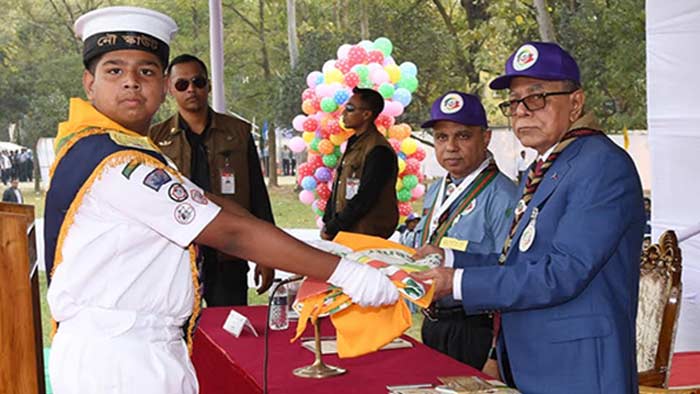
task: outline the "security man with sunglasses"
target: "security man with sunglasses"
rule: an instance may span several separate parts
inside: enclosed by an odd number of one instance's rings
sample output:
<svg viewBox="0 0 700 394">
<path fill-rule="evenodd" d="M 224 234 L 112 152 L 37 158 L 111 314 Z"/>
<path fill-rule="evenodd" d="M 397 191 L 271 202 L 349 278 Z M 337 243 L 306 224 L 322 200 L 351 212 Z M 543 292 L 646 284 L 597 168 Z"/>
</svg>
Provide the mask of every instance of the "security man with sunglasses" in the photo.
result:
<svg viewBox="0 0 700 394">
<path fill-rule="evenodd" d="M 386 139 L 378 130 L 374 122 L 384 107 L 384 100 L 378 92 L 370 89 L 354 88 L 353 94 L 345 106 L 342 117 L 344 126 L 354 130 L 354 134 L 349 140 L 336 172 L 331 195 L 326 206 L 323 218 L 324 225 L 320 235 L 322 239 L 331 240 L 340 231 L 347 231 L 388 238 L 393 234 L 398 223 L 398 211 L 395 187 L 398 170 L 397 158 L 393 149 Z"/>
<path fill-rule="evenodd" d="M 274 224 L 269 197 L 259 163 L 259 159 L 251 133 L 251 125 L 244 120 L 215 112 L 208 104 L 208 96 L 211 89 L 206 66 L 198 57 L 187 54 L 174 57 L 167 70 L 168 91 L 177 103 L 178 112 L 167 120 L 152 127 L 149 135 L 163 153 L 173 160 L 181 172 L 204 190 L 239 204 L 258 218 Z M 227 255 L 207 247 L 200 247 L 199 254 L 204 290 L 203 294 L 208 306 L 222 306 L 247 305 L 247 285 L 248 261 Z M 255 281 L 257 285 L 262 275 L 262 282 L 257 290 L 259 295 L 271 286 L 275 270 L 257 265 L 255 269 Z"/>
<path fill-rule="evenodd" d="M 635 345 L 640 255 L 645 221 L 640 180 L 632 159 L 602 132 L 593 115 L 584 109 L 585 95 L 580 83 L 579 68 L 571 55 L 555 43 L 528 42 L 518 48 L 507 61 L 504 74 L 491 82 L 490 87 L 496 90 L 509 89 L 509 99 L 499 106 L 505 115 L 511 117 L 514 132 L 524 146 L 535 149 L 539 155 L 520 185 L 520 197 L 506 242 L 496 264 L 476 267 L 469 263 L 474 257 L 461 252 L 445 250 L 445 266 L 418 277 L 436 279 L 438 297 L 450 293 L 470 315 L 490 310 L 494 315 L 494 329 L 498 333 L 497 356 L 503 381 L 525 393 L 552 394 L 630 394 L 638 391 Z"/>
</svg>

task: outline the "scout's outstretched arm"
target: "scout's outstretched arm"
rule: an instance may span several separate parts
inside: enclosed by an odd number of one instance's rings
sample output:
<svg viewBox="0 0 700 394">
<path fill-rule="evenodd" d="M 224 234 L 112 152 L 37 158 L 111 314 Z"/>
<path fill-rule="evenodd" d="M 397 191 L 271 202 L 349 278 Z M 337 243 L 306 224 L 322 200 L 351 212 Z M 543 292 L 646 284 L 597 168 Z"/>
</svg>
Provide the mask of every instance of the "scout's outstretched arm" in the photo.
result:
<svg viewBox="0 0 700 394">
<path fill-rule="evenodd" d="M 250 212 L 235 202 L 222 197 L 217 196 L 212 193 L 206 192 L 206 197 L 218 205 L 224 210 L 237 215 L 254 217 Z"/>
<path fill-rule="evenodd" d="M 253 214 L 238 204 L 225 198 L 217 196 L 211 193 L 206 193 L 207 197 L 218 205 L 224 210 L 236 215 L 255 217 Z M 257 286 L 262 276 L 262 282 L 258 288 L 256 293 L 260 294 L 266 291 L 271 287 L 275 274 L 274 269 L 256 264 L 255 271 L 255 284 Z M 269 209 L 269 201 L 263 209 L 266 217 L 261 218 L 273 224 L 271 209 Z M 266 192 L 263 198 L 268 199 Z"/>
<path fill-rule="evenodd" d="M 271 224 L 248 215 L 238 215 L 222 210 L 204 229 L 196 238 L 195 242 L 209 246 L 231 255 L 235 255 L 247 260 L 253 260 L 262 265 L 308 276 L 328 282 L 339 287 L 358 304 L 365 306 L 376 306 L 396 303 L 398 299 L 397 289 L 384 274 L 369 266 L 335 256 L 311 247 L 295 239 Z"/>
</svg>

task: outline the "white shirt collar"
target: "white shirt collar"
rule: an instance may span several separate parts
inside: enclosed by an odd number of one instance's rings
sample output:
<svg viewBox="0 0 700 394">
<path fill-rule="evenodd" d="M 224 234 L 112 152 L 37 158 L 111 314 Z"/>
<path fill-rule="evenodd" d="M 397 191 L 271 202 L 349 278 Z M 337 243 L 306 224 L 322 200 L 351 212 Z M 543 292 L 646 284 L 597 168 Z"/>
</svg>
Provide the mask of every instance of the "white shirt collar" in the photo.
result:
<svg viewBox="0 0 700 394">
<path fill-rule="evenodd" d="M 555 144 L 547 150 L 544 154 L 540 155 L 539 155 L 537 159 L 540 160 L 540 158 L 543 162 L 546 161 L 550 154 L 551 154 L 558 144 L 559 143 Z"/>
</svg>

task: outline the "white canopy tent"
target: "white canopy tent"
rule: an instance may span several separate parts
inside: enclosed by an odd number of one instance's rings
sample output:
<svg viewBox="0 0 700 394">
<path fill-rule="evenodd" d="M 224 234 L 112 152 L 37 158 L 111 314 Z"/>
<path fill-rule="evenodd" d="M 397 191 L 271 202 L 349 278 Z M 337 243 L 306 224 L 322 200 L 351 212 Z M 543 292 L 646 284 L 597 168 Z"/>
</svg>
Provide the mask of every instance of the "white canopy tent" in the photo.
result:
<svg viewBox="0 0 700 394">
<path fill-rule="evenodd" d="M 652 231 L 655 238 L 668 228 L 687 235 L 686 230 L 700 222 L 700 212 L 698 196 L 700 192 L 700 133 L 697 128 L 700 123 L 700 111 L 698 111 L 700 84 L 698 69 L 700 54 L 697 50 L 697 43 L 700 39 L 700 2 L 696 0 L 646 0 L 647 73 L 648 124 L 652 169 Z M 691 351 L 700 349 L 700 236 L 694 236 L 681 243 L 683 266 L 682 278 L 683 294 L 675 351 Z"/>
<path fill-rule="evenodd" d="M 15 143 L 3 141 L 0 141 L 0 151 L 14 151 L 24 149 L 29 149 L 26 147 L 22 146 Z"/>
</svg>

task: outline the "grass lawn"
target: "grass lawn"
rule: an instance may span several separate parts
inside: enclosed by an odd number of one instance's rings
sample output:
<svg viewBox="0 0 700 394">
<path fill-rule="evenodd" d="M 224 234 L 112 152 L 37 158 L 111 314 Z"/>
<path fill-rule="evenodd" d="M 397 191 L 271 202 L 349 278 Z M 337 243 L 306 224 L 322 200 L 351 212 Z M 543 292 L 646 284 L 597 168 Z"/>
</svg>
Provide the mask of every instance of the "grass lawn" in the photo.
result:
<svg viewBox="0 0 700 394">
<path fill-rule="evenodd" d="M 310 208 L 300 203 L 298 199 L 298 192 L 294 192 L 294 185 L 284 185 L 269 188 L 269 192 L 275 219 L 277 226 L 285 228 L 316 228 L 314 216 Z M 42 319 L 43 326 L 44 346 L 49 348 L 50 344 L 49 336 L 51 332 L 50 315 L 46 301 L 46 277 L 42 271 L 40 278 Z M 33 191 L 33 184 L 26 183 L 21 185 L 26 204 L 35 205 L 36 218 L 43 217 L 44 200 L 45 192 L 37 194 Z M 413 317 L 413 326 L 408 330 L 407 334 L 420 341 L 420 328 L 423 317 L 421 313 L 415 313 Z M 257 295 L 254 289 L 249 289 L 249 305 L 256 305 L 267 304 L 267 294 Z M 421 200 L 414 203 L 415 212 L 420 212 Z"/>
</svg>

